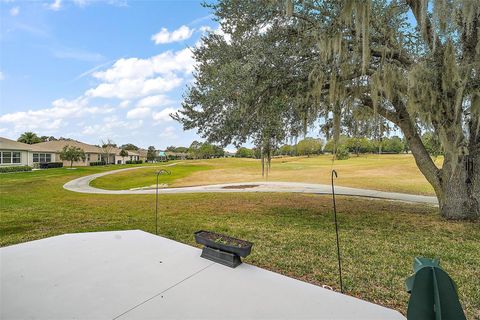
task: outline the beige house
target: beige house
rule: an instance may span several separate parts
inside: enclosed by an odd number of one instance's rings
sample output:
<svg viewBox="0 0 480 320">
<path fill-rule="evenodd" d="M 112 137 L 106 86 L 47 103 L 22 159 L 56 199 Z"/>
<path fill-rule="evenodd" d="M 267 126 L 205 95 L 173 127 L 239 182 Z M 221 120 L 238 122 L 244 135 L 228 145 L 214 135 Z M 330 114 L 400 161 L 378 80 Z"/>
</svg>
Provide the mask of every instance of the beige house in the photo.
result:
<svg viewBox="0 0 480 320">
<path fill-rule="evenodd" d="M 60 153 L 65 146 L 74 146 L 82 149 L 85 153 L 86 157 L 84 161 L 78 161 L 73 163 L 74 166 L 88 166 L 92 162 L 104 161 L 110 164 L 123 164 L 130 160 L 140 160 L 145 161 L 147 157 L 134 151 L 128 151 L 128 156 L 124 157 L 120 156 L 121 149 L 117 148 L 110 148 L 110 150 L 103 149 L 97 146 L 88 144 L 74 140 L 60 140 L 43 142 L 31 145 L 0 137 L 0 166 L 24 165 L 35 166 L 36 164 L 48 162 L 63 162 L 65 166 L 70 165 L 70 161 L 62 161 L 60 158 Z"/>
<path fill-rule="evenodd" d="M 62 161 L 60 158 L 60 153 L 65 146 L 74 146 L 79 148 L 84 151 L 86 156 L 85 161 L 81 161 L 73 162 L 73 166 L 88 166 L 92 162 L 97 162 L 102 160 L 103 151 L 100 147 L 88 144 L 74 140 L 58 140 L 54 141 L 50 141 L 38 143 L 30 145 L 31 146 L 32 162 L 35 163 L 50 162 L 47 160 L 50 153 L 51 162 L 63 162 L 65 166 L 70 165 L 70 161 Z"/>
<path fill-rule="evenodd" d="M 30 145 L 12 140 L 0 137 L 0 166 L 19 166 L 32 165 L 32 160 L 30 157 Z"/>
<path fill-rule="evenodd" d="M 118 164 L 125 164 L 127 160 L 128 161 L 136 161 L 140 160 L 145 161 L 146 157 L 141 156 L 139 152 L 131 150 L 125 150 L 128 154 L 128 155 L 124 157 L 120 156 L 120 153 L 122 149 L 118 148 L 112 148 L 111 152 L 114 157 L 113 163 Z"/>
</svg>

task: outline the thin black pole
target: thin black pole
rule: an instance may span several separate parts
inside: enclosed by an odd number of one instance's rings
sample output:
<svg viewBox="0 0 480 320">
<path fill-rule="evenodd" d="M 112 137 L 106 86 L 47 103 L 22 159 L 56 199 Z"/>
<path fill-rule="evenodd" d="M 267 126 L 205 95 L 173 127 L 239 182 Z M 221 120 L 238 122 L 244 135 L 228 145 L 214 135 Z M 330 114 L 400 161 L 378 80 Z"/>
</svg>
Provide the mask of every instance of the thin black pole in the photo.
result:
<svg viewBox="0 0 480 320">
<path fill-rule="evenodd" d="M 156 207 L 155 211 L 156 213 L 155 217 L 156 235 L 158 235 L 158 193 L 159 177 L 160 171 L 158 171 L 156 175 Z"/>
<path fill-rule="evenodd" d="M 334 182 L 334 178 L 338 177 L 336 171 L 332 169 L 331 177 L 332 195 L 333 199 L 334 219 L 336 235 L 337 255 L 338 263 L 338 267 L 340 283 L 340 290 L 343 294 L 343 284 L 342 280 L 341 263 L 340 247 L 339 240 L 338 224 L 337 220 L 336 203 L 335 195 Z"/>
<path fill-rule="evenodd" d="M 170 171 L 163 169 L 162 169 L 156 172 L 156 197 L 155 216 L 155 223 L 156 235 L 158 235 L 158 197 L 159 179 L 159 175 L 165 174 L 170 175 L 171 173 Z"/>
</svg>

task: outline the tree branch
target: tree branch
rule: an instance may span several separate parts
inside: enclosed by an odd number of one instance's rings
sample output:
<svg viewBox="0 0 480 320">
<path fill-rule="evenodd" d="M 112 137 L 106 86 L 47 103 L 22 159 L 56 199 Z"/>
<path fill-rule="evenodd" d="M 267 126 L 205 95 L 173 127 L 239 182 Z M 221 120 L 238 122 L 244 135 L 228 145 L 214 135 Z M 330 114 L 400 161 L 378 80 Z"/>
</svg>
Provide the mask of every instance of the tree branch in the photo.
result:
<svg viewBox="0 0 480 320">
<path fill-rule="evenodd" d="M 412 11 L 415 17 L 418 26 L 420 26 L 422 36 L 431 50 L 435 47 L 434 42 L 434 32 L 433 28 L 432 23 L 428 17 L 422 17 L 422 0 L 406 0 L 406 2 Z M 425 25 L 422 24 L 425 23 Z"/>
</svg>

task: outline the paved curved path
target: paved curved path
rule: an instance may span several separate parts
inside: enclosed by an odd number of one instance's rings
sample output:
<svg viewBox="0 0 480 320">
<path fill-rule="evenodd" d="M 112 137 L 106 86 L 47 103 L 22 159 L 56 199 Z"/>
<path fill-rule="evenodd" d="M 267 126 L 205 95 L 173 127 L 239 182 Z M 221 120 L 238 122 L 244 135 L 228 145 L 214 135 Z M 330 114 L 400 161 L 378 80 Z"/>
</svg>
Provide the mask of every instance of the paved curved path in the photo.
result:
<svg viewBox="0 0 480 320">
<path fill-rule="evenodd" d="M 331 194 L 331 185 L 291 182 L 256 182 L 245 182 L 221 184 L 198 186 L 159 189 L 159 193 L 164 194 L 193 193 L 227 193 L 260 192 L 287 192 L 317 194 Z M 385 192 L 373 190 L 336 186 L 335 191 L 337 195 L 354 196 L 410 202 L 438 205 L 437 197 L 390 192 Z M 94 174 L 78 178 L 66 183 L 63 187 L 70 191 L 82 193 L 99 194 L 154 194 L 156 189 L 120 190 L 109 190 L 101 189 L 90 186 L 90 182 L 99 177 L 124 171 L 144 168 L 146 167 L 133 167 Z M 168 166 L 176 165 L 174 163 Z"/>
</svg>

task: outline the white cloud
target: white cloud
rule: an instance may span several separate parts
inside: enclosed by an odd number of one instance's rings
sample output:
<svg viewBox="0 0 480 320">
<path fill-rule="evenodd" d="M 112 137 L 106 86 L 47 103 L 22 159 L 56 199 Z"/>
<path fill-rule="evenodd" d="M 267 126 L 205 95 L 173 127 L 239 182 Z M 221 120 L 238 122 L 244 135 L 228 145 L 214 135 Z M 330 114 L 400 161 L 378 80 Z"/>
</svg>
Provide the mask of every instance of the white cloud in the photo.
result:
<svg viewBox="0 0 480 320">
<path fill-rule="evenodd" d="M 130 119 L 142 119 L 147 117 L 151 114 L 151 110 L 149 108 L 145 107 L 137 107 L 127 112 L 127 118 Z"/>
<path fill-rule="evenodd" d="M 90 97 L 129 99 L 139 98 L 147 95 L 168 92 L 177 87 L 182 83 L 182 79 L 173 74 L 166 77 L 160 77 L 148 79 L 124 79 L 111 83 L 103 83 L 94 88 L 87 90 L 86 95 Z"/>
<path fill-rule="evenodd" d="M 153 113 L 152 116 L 153 120 L 159 122 L 166 122 L 173 121 L 173 120 L 170 116 L 171 113 L 174 113 L 179 110 L 172 108 L 168 107 L 170 108 L 166 108 L 158 112 Z"/>
<path fill-rule="evenodd" d="M 142 120 L 128 121 L 122 120 L 115 116 L 111 116 L 109 117 L 105 117 L 102 122 L 98 124 L 85 126 L 82 130 L 81 133 L 85 135 L 92 135 L 98 138 L 99 140 L 103 138 L 113 138 L 121 136 L 125 136 L 124 135 L 126 131 L 129 135 L 135 130 L 141 128 L 144 124 Z"/>
<path fill-rule="evenodd" d="M 148 59 L 131 58 L 127 59 L 122 58 L 118 60 L 114 63 L 112 67 L 106 70 L 93 73 L 93 76 L 98 79 L 109 82 L 127 78 L 131 79 L 140 78 L 144 78 L 152 76 L 154 72 L 151 61 Z"/>
<path fill-rule="evenodd" d="M 157 33 L 153 35 L 152 35 L 151 39 L 158 45 L 159 44 L 163 44 L 181 41 L 187 39 L 191 37 L 194 31 L 194 29 L 190 29 L 190 28 L 184 25 L 181 26 L 181 27 L 171 32 L 169 32 L 167 28 L 163 28 Z"/>
<path fill-rule="evenodd" d="M 48 4 L 48 8 L 55 11 L 61 10 L 60 9 L 62 5 L 62 0 L 54 0 L 49 6 Z"/>
<path fill-rule="evenodd" d="M 85 95 L 92 97 L 111 98 L 130 99 L 141 98 L 148 95 L 163 93 L 168 92 L 181 85 L 185 77 L 190 75 L 194 68 L 194 61 L 190 49 L 185 49 L 174 52 L 172 51 L 167 51 L 155 56 L 145 59 L 137 58 L 119 59 L 108 70 L 94 72 L 92 76 L 103 82 L 93 88 L 89 89 Z"/>
<path fill-rule="evenodd" d="M 191 50 L 187 48 L 174 52 L 169 50 L 153 57 L 144 59 L 136 58 L 120 59 L 115 62 L 112 67 L 104 71 L 93 72 L 93 76 L 98 79 L 107 82 L 112 82 L 126 78 L 131 79 L 142 78 L 146 78 L 150 77 L 156 73 L 161 74 L 167 74 L 173 72 L 182 72 L 189 73 L 193 71 L 194 67 L 194 61 Z"/>
<path fill-rule="evenodd" d="M 151 58 L 153 66 L 155 72 L 160 73 L 178 72 L 191 73 L 194 69 L 195 61 L 192 54 L 191 49 L 187 48 L 177 51 L 178 52 L 167 51 Z"/>
<path fill-rule="evenodd" d="M 20 12 L 20 8 L 17 6 L 12 8 L 9 11 L 10 15 L 13 16 L 17 16 Z"/>
<path fill-rule="evenodd" d="M 163 130 L 160 134 L 160 137 L 167 138 L 171 138 L 176 137 L 175 130 L 175 128 L 171 126 L 164 128 Z"/>
<path fill-rule="evenodd" d="M 138 100 L 137 106 L 140 107 L 158 107 L 172 102 L 164 95 L 155 95 L 153 96 L 149 96 L 144 98 L 139 101 Z"/>
<path fill-rule="evenodd" d="M 59 99 L 52 102 L 52 106 L 49 108 L 8 113 L 0 116 L 0 123 L 8 124 L 12 126 L 17 133 L 26 130 L 41 130 L 54 131 L 68 124 L 68 120 L 74 118 L 78 118 L 90 115 L 95 115 L 111 113 L 114 109 L 107 106 L 94 106 L 96 107 L 89 106 L 89 100 L 83 97 L 72 100 Z"/>
<path fill-rule="evenodd" d="M 124 109 L 129 107 L 131 102 L 130 100 L 126 100 L 122 101 L 119 105 L 120 108 Z"/>
</svg>

